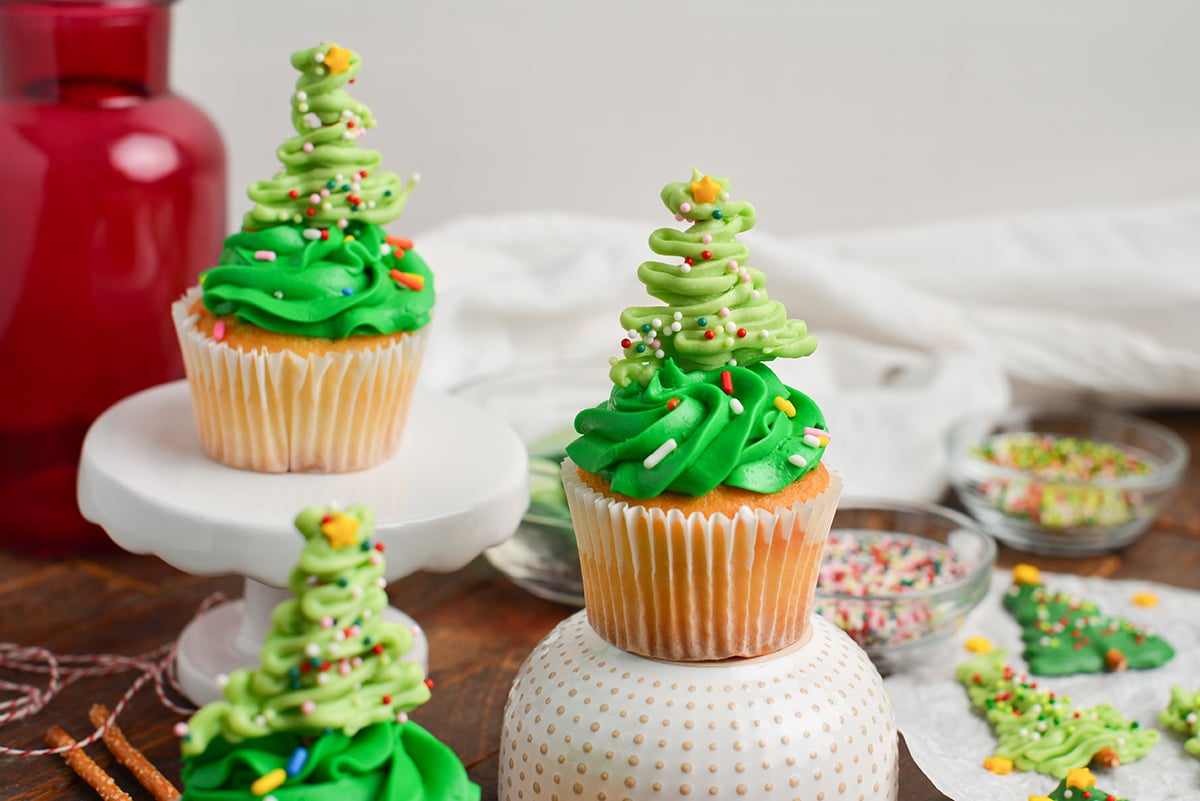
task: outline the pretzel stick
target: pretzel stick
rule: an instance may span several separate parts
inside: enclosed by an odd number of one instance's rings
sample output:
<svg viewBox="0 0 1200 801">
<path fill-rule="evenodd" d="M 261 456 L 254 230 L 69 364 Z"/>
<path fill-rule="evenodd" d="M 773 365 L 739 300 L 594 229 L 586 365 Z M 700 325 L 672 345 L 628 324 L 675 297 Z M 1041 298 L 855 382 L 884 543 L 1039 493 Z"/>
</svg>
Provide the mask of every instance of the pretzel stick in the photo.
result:
<svg viewBox="0 0 1200 801">
<path fill-rule="evenodd" d="M 131 797 L 119 788 L 113 779 L 85 753 L 80 748 L 60 753 L 70 767 L 97 792 L 103 801 L 132 801 Z M 45 733 L 45 741 L 54 748 L 76 746 L 76 741 L 60 727 L 52 726 Z"/>
<path fill-rule="evenodd" d="M 103 704 L 94 704 L 89 711 L 89 718 L 93 725 L 99 728 L 109 723 L 103 735 L 103 742 L 112 754 L 131 772 L 147 791 L 151 793 L 156 801 L 173 801 L 180 797 L 180 793 L 170 781 L 159 772 L 140 751 L 130 744 L 114 720 L 109 724 L 110 713 Z"/>
</svg>

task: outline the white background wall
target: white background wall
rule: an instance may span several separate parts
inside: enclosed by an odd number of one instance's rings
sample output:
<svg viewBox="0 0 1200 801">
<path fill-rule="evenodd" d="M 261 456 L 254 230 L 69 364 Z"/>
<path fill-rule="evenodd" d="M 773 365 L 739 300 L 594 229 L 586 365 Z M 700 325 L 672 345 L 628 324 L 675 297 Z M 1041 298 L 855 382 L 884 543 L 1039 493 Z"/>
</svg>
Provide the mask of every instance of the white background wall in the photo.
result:
<svg viewBox="0 0 1200 801">
<path fill-rule="evenodd" d="M 355 89 L 381 122 L 362 143 L 383 151 L 387 169 L 424 177 L 395 233 L 416 233 L 460 215 L 550 209 L 662 221 L 657 192 L 666 181 L 686 179 L 691 165 L 733 178 L 734 194 L 757 204 L 762 228 L 779 235 L 1061 206 L 1138 202 L 1200 190 L 1200 2 L 1193 0 L 774 0 L 661 2 L 650 0 L 468 2 L 460 0 L 187 0 L 174 8 L 173 86 L 211 112 L 226 138 L 231 164 L 230 225 L 247 209 L 244 186 L 277 170 L 274 149 L 290 132 L 288 99 L 296 75 L 287 61 L 290 51 L 328 39 L 361 52 L 365 64 Z"/>
</svg>

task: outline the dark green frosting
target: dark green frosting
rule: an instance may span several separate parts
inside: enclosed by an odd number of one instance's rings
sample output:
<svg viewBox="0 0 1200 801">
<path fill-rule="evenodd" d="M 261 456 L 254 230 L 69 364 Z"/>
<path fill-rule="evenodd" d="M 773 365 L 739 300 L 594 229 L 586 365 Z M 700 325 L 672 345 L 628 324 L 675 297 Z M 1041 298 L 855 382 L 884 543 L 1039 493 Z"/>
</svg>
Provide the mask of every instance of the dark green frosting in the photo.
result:
<svg viewBox="0 0 1200 801">
<path fill-rule="evenodd" d="M 382 228 L 372 224 L 352 223 L 345 229 L 326 229 L 326 238 L 305 238 L 305 225 L 281 224 L 260 230 L 239 232 L 227 238 L 220 265 L 203 274 L 203 304 L 216 315 L 232 314 L 244 321 L 277 333 L 329 338 L 392 333 L 417 329 L 428 323 L 434 300 L 433 274 L 418 254 L 410 250 L 397 260 Z M 393 269 L 423 277 L 423 289 L 413 289 L 390 276 Z M 257 258 L 261 253 L 274 253 L 274 261 Z"/>
<path fill-rule="evenodd" d="M 269 793 L 278 801 L 478 801 L 481 789 L 469 780 L 460 762 L 446 746 L 411 720 L 403 723 L 383 722 L 364 728 L 352 737 L 336 730 L 312 740 L 288 732 L 238 742 L 235 746 L 222 738 L 215 739 L 201 755 L 185 756 L 182 777 L 185 788 L 181 801 L 248 801 L 259 798 L 249 788 L 258 779 L 276 769 L 285 769 L 298 745 L 307 749 L 308 755 L 301 770 Z"/>
<path fill-rule="evenodd" d="M 685 372 L 669 357 L 644 387 L 637 382 L 615 387 L 608 401 L 578 414 L 574 426 L 581 436 L 567 447 L 568 456 L 581 468 L 609 479 L 613 491 L 636 498 L 651 498 L 668 491 L 699 497 L 721 484 L 762 493 L 774 493 L 790 485 L 820 461 L 828 436 L 818 436 L 820 444 L 805 443 L 806 429 L 827 429 L 819 408 L 807 396 L 787 386 L 764 364 Z M 645 461 L 672 439 L 677 445 L 651 467 Z M 795 409 L 791 417 L 777 405 L 778 397 Z M 722 386 L 727 373 L 731 394 Z"/>
</svg>

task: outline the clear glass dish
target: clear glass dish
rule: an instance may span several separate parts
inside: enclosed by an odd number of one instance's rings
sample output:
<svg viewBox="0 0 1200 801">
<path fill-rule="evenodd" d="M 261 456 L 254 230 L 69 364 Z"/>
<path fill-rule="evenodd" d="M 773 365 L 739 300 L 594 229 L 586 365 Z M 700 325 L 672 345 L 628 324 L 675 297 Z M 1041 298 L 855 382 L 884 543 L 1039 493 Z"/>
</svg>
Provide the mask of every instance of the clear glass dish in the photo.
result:
<svg viewBox="0 0 1200 801">
<path fill-rule="evenodd" d="M 865 650 L 875 665 L 885 675 L 933 658 L 937 650 L 961 627 L 968 613 L 978 605 L 988 591 L 997 548 L 993 540 L 965 515 L 937 505 L 886 500 L 844 498 L 835 512 L 815 597 L 816 611 L 843 630 Z M 912 545 L 913 552 L 874 569 L 868 568 L 860 581 L 850 582 L 840 574 L 875 559 L 881 543 Z M 924 558 L 931 556 L 942 564 L 931 579 L 902 586 L 917 576 Z"/>
<path fill-rule="evenodd" d="M 507 541 L 484 552 L 489 562 L 516 584 L 539 597 L 573 606 L 584 606 L 583 587 L 576 541 L 559 472 L 566 445 L 576 437 L 572 423 L 577 413 L 605 401 L 613 388 L 603 363 L 590 361 L 515 368 L 477 378 L 454 389 L 454 394 L 497 413 L 509 423 L 525 443 L 530 455 L 530 505 L 515 534 Z"/>
<path fill-rule="evenodd" d="M 1083 556 L 1112 551 L 1132 544 L 1147 530 L 1179 485 L 1188 461 L 1188 446 L 1168 428 L 1143 418 L 1106 411 L 1049 407 L 1020 407 L 996 414 L 972 416 L 957 423 L 948 436 L 948 477 L 964 507 L 997 539 L 1019 550 L 1057 556 Z"/>
</svg>

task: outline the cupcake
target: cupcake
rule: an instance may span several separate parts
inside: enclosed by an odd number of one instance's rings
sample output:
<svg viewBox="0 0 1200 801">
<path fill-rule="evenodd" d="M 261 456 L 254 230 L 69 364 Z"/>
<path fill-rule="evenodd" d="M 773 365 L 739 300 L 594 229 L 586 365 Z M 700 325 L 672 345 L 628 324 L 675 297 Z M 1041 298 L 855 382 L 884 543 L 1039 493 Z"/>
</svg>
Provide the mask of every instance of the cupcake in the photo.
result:
<svg viewBox="0 0 1200 801">
<path fill-rule="evenodd" d="M 381 226 L 398 218 L 416 179 L 403 183 L 395 173 L 380 170 L 380 154 L 358 146 L 358 139 L 376 123 L 369 109 L 346 92 L 362 67 L 358 54 L 330 43 L 294 53 L 290 62 L 301 73 L 291 100 L 294 135 L 277 149 L 283 168 L 273 178 L 250 185 L 249 196 L 256 205 L 244 217 L 242 230 L 227 238 L 219 264 L 201 275 L 200 283 L 171 307 L 192 394 L 200 442 L 207 456 L 228 466 L 263 472 L 347 472 L 371 467 L 388 459 L 398 448 L 423 350 L 434 294 L 432 273 L 409 241 L 389 236 Z"/>
<path fill-rule="evenodd" d="M 260 668 L 234 671 L 223 685 L 224 699 L 204 706 L 176 730 L 182 736 L 184 801 L 240 801 L 271 797 L 281 801 L 479 801 L 480 789 L 468 779 L 461 762 L 448 748 L 408 716 L 430 697 L 429 685 L 419 664 L 405 659 L 412 646 L 412 632 L 404 626 L 383 620 L 385 606 L 383 544 L 372 544 L 373 514 L 363 506 L 340 510 L 312 507 L 300 513 L 294 522 L 306 543 L 287 583 L 294 596 L 275 607 L 262 649 Z"/>
<path fill-rule="evenodd" d="M 789 319 L 783 305 L 768 298 L 763 273 L 747 264 L 748 249 L 735 238 L 755 225 L 755 210 L 749 203 L 730 200 L 727 180 L 694 172 L 692 181 L 667 184 L 660 197 L 686 229 L 663 228 L 650 235 L 650 249 L 667 261 L 646 261 L 637 271 L 649 294 L 666 304 L 627 308 L 621 316 L 623 358 L 614 358 L 610 373 L 614 386 L 609 399 L 575 417 L 578 438 L 568 446 L 562 474 L 578 541 L 588 621 L 600 636 L 623 650 L 659 659 L 693 661 L 755 656 L 775 652 L 806 638 L 823 547 L 841 489 L 841 480 L 820 461 L 830 437 L 821 410 L 804 394 L 783 384 L 765 363 L 774 358 L 808 356 L 817 347 L 803 320 Z"/>
</svg>

